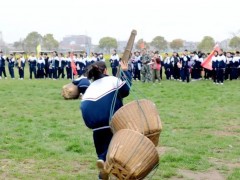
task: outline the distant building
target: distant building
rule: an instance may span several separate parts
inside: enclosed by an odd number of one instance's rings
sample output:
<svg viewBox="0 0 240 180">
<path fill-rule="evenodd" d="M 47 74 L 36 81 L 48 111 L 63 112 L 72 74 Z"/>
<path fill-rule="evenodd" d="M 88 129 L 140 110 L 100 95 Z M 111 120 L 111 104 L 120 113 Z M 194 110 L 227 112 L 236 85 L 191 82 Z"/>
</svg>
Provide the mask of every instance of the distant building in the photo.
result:
<svg viewBox="0 0 240 180">
<path fill-rule="evenodd" d="M 193 51 L 197 50 L 197 48 L 198 42 L 186 41 L 184 41 L 183 48 L 183 49 L 187 49 L 189 51 Z"/>
<path fill-rule="evenodd" d="M 62 41 L 60 42 L 59 47 L 60 50 L 80 50 L 89 51 L 87 50 L 91 49 L 92 44 L 91 39 L 91 38 L 85 35 L 72 35 L 64 37 Z"/>
</svg>

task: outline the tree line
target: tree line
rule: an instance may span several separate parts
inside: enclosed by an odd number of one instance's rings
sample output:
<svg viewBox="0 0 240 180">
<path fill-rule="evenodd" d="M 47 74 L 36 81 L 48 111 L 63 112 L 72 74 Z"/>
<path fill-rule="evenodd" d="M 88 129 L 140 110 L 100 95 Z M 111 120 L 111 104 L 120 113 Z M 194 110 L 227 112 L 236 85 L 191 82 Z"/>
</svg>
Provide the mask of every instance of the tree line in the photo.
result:
<svg viewBox="0 0 240 180">
<path fill-rule="evenodd" d="M 13 46 L 18 50 L 23 50 L 28 52 L 32 52 L 36 50 L 37 45 L 40 44 L 42 45 L 42 49 L 49 50 L 58 50 L 59 44 L 59 43 L 53 36 L 53 34 L 46 34 L 43 36 L 37 32 L 33 31 L 35 32 L 30 32 L 26 37 L 25 39 L 14 42 Z M 164 37 L 160 36 L 157 36 L 153 38 L 151 42 L 147 42 L 142 39 L 140 39 L 136 42 L 135 49 L 149 48 L 150 46 L 158 50 L 163 51 L 164 51 L 170 48 L 175 51 L 177 51 L 183 48 L 184 48 L 184 40 L 180 39 L 175 39 L 170 42 L 167 41 Z M 116 38 L 110 37 L 104 37 L 99 40 L 99 44 L 98 47 L 102 50 L 107 51 L 105 52 L 110 52 L 111 49 L 117 49 L 118 45 Z M 211 52 L 215 44 L 215 39 L 210 36 L 205 36 L 199 44 L 198 43 L 197 49 L 202 51 L 205 52 Z M 239 49 L 240 49 L 240 38 L 238 35 L 234 35 L 230 40 L 228 45 L 234 50 Z"/>
</svg>

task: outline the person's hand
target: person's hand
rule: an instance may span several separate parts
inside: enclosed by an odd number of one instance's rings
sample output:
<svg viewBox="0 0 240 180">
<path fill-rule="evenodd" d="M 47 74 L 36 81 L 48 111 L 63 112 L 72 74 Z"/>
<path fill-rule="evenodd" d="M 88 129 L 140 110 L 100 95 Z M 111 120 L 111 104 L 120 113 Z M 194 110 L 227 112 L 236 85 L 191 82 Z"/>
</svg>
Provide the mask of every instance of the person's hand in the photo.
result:
<svg viewBox="0 0 240 180">
<path fill-rule="evenodd" d="M 129 70 L 128 69 L 128 63 L 123 61 L 120 61 L 120 65 L 122 70 L 125 71 Z"/>
</svg>

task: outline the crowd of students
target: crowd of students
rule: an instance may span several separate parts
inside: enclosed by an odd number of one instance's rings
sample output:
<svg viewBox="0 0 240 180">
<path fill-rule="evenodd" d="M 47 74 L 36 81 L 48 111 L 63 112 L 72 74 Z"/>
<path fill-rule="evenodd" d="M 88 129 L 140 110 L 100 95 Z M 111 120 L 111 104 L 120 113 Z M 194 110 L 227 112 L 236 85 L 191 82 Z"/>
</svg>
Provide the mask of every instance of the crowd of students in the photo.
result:
<svg viewBox="0 0 240 180">
<path fill-rule="evenodd" d="M 212 60 L 212 70 L 205 69 L 200 65 L 209 54 L 194 51 L 189 53 L 186 49 L 182 54 L 175 52 L 173 52 L 171 56 L 167 53 L 165 53 L 163 58 L 158 51 L 152 51 L 148 52 L 145 48 L 141 52 L 137 51 L 132 54 L 129 61 L 129 71 L 133 74 L 133 80 L 145 82 L 154 82 L 157 80 L 159 83 L 163 78 L 163 71 L 166 76 L 166 80 L 170 80 L 172 79 L 187 82 L 203 79 L 212 79 L 215 84 L 223 84 L 224 80 L 234 80 L 240 78 L 240 54 L 238 50 L 234 53 L 231 52 L 215 51 Z M 79 77 L 85 73 L 87 67 L 91 64 L 98 61 L 105 61 L 104 57 L 102 53 L 92 53 L 90 57 L 85 52 L 81 54 L 71 54 L 70 52 L 65 55 L 62 53 L 52 52 L 49 54 L 45 53 L 41 53 L 37 56 L 33 52 L 26 60 L 21 53 L 16 60 L 14 55 L 10 53 L 9 57 L 4 56 L 0 50 L 0 79 L 7 78 L 5 67 L 6 62 L 8 62 L 8 68 L 11 78 L 15 79 L 14 67 L 18 67 L 19 78 L 20 80 L 24 79 L 25 65 L 27 62 L 29 65 L 29 72 L 30 76 L 29 79 L 38 78 L 49 78 L 55 80 L 61 78 L 73 79 L 72 64 L 71 66 L 72 60 L 75 65 Z M 117 76 L 117 72 L 120 59 L 115 49 L 113 51 L 109 61 L 113 76 Z"/>
<path fill-rule="evenodd" d="M 142 82 L 155 82 L 156 78 L 160 82 L 163 78 L 163 72 L 165 72 L 166 77 L 167 81 L 172 79 L 177 80 L 184 82 L 196 81 L 203 79 L 212 79 L 214 84 L 223 84 L 224 80 L 236 80 L 240 75 L 240 54 L 238 50 L 236 53 L 228 52 L 224 52 L 221 48 L 219 51 L 215 51 L 213 56 L 211 60 L 212 62 L 212 70 L 207 69 L 202 67 L 201 65 L 204 60 L 210 53 L 206 54 L 200 51 L 198 52 L 194 51 L 189 53 L 186 49 L 180 56 L 176 51 L 170 57 L 168 53 L 165 53 L 164 57 L 161 56 L 158 51 L 152 52 L 147 53 L 146 50 L 142 50 L 142 52 L 137 52 L 133 53 L 130 63 L 131 63 L 131 72 L 132 70 L 134 80 L 142 80 Z"/>
</svg>

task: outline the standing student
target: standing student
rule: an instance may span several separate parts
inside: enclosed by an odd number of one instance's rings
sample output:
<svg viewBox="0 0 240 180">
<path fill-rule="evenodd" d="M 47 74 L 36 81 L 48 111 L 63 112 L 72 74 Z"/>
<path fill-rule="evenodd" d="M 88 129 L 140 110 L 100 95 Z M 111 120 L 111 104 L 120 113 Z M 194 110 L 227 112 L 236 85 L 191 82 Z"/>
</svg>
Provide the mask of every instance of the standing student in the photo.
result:
<svg viewBox="0 0 240 180">
<path fill-rule="evenodd" d="M 110 114 L 116 112 L 119 108 L 123 106 L 123 98 L 129 95 L 131 82 L 131 75 L 128 71 L 128 64 L 121 61 L 120 64 L 123 71 L 121 79 L 118 79 L 117 77 L 109 76 L 107 75 L 107 71 L 106 64 L 101 61 L 94 63 L 88 67 L 87 75 L 88 79 L 92 79 L 93 81 L 87 89 L 84 95 L 83 95 L 80 107 L 81 109 L 83 119 L 87 127 L 93 130 L 93 138 L 96 151 L 98 158 L 97 162 L 97 166 L 100 170 L 99 179 L 108 179 L 106 172 L 103 171 L 109 144 L 111 140 L 113 135 L 111 129 L 109 125 L 109 120 L 111 119 Z M 113 104 L 114 97 L 116 97 L 116 102 L 115 100 Z M 113 107 L 113 112 L 111 111 Z"/>
<path fill-rule="evenodd" d="M 44 71 L 46 72 L 44 72 L 45 78 L 49 78 L 49 58 L 47 53 L 44 53 L 44 57 L 43 55 L 45 63 Z"/>
<path fill-rule="evenodd" d="M 190 82 L 189 78 L 190 74 L 189 65 L 188 65 L 190 60 L 191 59 L 187 56 L 186 51 L 184 51 L 182 57 L 180 59 L 181 63 L 181 67 L 180 69 L 181 73 L 179 74 L 181 74 L 181 78 L 182 82 L 186 82 L 185 81 L 188 83 Z"/>
<path fill-rule="evenodd" d="M 158 58 L 158 54 L 154 54 L 156 55 L 152 58 L 151 66 L 152 70 L 152 82 L 155 83 L 156 78 L 160 84 L 160 75 L 161 61 L 159 57 Z"/>
<path fill-rule="evenodd" d="M 172 69 L 172 73 L 174 80 L 179 80 L 180 78 L 180 70 L 178 66 L 178 64 L 180 61 L 180 59 L 177 52 L 173 52 L 173 54 L 170 60 L 171 60 Z"/>
<path fill-rule="evenodd" d="M 59 59 L 58 54 L 55 50 L 53 53 L 52 62 L 52 66 L 53 76 L 53 80 L 55 80 L 59 77 L 57 77 L 57 72 L 59 65 Z"/>
<path fill-rule="evenodd" d="M 224 73 L 225 80 L 231 79 L 230 78 L 230 74 L 231 70 L 230 66 L 231 68 L 232 59 L 233 59 L 230 52 L 227 52 L 226 55 L 226 64 L 225 75 Z"/>
<path fill-rule="evenodd" d="M 119 57 L 116 51 L 117 50 L 113 50 L 112 54 L 110 58 L 111 67 L 112 69 L 112 75 L 115 76 L 116 76 L 117 72 L 117 69 L 119 65 Z"/>
<path fill-rule="evenodd" d="M 14 69 L 15 59 L 13 55 L 14 54 L 10 54 L 10 56 L 11 57 L 7 58 L 8 64 L 9 73 L 12 79 L 15 79 L 14 73 Z"/>
<path fill-rule="evenodd" d="M 223 51 L 222 48 L 219 52 L 219 55 L 217 59 L 216 69 L 217 83 L 218 84 L 219 84 L 223 85 L 224 77 L 224 73 L 226 65 L 226 58 L 224 54 L 223 55 Z"/>
<path fill-rule="evenodd" d="M 168 80 L 172 79 L 171 78 L 171 61 L 169 56 L 168 53 L 165 53 L 164 66 L 166 78 Z"/>
<path fill-rule="evenodd" d="M 139 51 L 135 52 L 135 57 L 133 63 L 134 80 L 140 81 L 141 80 L 141 76 L 140 73 L 142 64 L 141 59 L 140 53 L 138 52 Z"/>
<path fill-rule="evenodd" d="M 32 79 L 32 74 L 34 74 L 34 77 L 36 80 L 37 76 L 36 69 L 37 63 L 37 59 L 34 53 L 33 52 L 29 58 L 28 57 L 29 67 L 30 79 Z"/>
<path fill-rule="evenodd" d="M 37 61 L 37 77 L 41 79 L 44 78 L 44 74 L 45 60 L 43 56 L 43 53 L 40 53 L 40 56 Z"/>
<path fill-rule="evenodd" d="M 24 71 L 25 63 L 25 59 L 21 53 L 20 56 L 18 60 L 18 65 L 19 75 L 19 79 L 22 80 L 24 79 Z"/>
<path fill-rule="evenodd" d="M 237 50 L 233 58 L 231 68 L 230 80 L 236 80 L 238 77 L 238 68 L 240 64 L 239 59 L 240 61 L 240 52 L 238 51 Z"/>
<path fill-rule="evenodd" d="M 66 67 L 67 79 L 72 79 L 72 72 L 71 63 L 71 59 L 70 54 L 72 53 L 68 52 L 66 60 Z"/>
<path fill-rule="evenodd" d="M 6 80 L 7 78 L 7 77 L 5 69 L 5 62 L 6 58 L 7 57 L 3 56 L 3 52 L 1 50 L 0 53 L 0 79 L 2 79 L 2 73 L 4 76 Z"/>
<path fill-rule="evenodd" d="M 65 60 L 63 53 L 60 53 L 59 57 L 59 61 L 58 74 L 58 78 L 60 78 L 60 75 L 63 80 L 65 76 L 64 70 L 65 66 L 66 63 Z"/>
<path fill-rule="evenodd" d="M 217 63 L 218 55 L 218 51 L 214 51 L 214 56 L 212 58 L 212 75 L 213 83 L 217 84 L 215 83 L 217 82 L 216 79 L 217 81 L 216 77 L 217 79 L 216 75 L 217 65 L 218 61 Z"/>
</svg>

